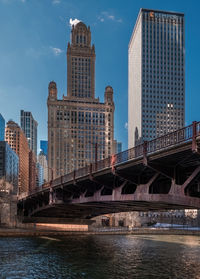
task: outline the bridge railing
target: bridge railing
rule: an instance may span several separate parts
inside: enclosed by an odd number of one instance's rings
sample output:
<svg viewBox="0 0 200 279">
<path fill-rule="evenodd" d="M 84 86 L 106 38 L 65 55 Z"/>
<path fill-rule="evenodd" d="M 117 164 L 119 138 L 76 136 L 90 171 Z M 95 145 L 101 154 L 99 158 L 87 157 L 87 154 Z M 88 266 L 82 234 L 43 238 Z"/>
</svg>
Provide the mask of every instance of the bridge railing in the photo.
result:
<svg viewBox="0 0 200 279">
<path fill-rule="evenodd" d="M 62 179 L 62 183 L 65 183 L 74 179 L 74 173 L 72 172 L 70 173 L 69 173 L 63 176 Z"/>
<path fill-rule="evenodd" d="M 59 185 L 61 181 L 61 177 L 57 177 L 59 178 L 55 178 L 51 183 L 51 186 L 55 186 Z"/>
<path fill-rule="evenodd" d="M 164 149 L 171 146 L 175 146 L 177 144 L 188 141 L 188 140 L 192 139 L 193 135 L 193 125 L 189 125 L 189 126 L 183 128 L 160 137 L 147 142 L 147 154 L 155 152 L 159 150 Z"/>
<path fill-rule="evenodd" d="M 93 163 L 92 166 L 92 170 L 95 171 L 99 171 L 103 169 L 107 168 L 111 166 L 111 156 L 109 156 L 109 157 L 99 161 L 96 162 L 98 163 Z"/>
<path fill-rule="evenodd" d="M 143 155 L 143 144 L 139 145 L 130 149 L 123 151 L 115 155 L 116 158 L 115 163 L 116 164 L 122 163 L 127 161 L 133 159 L 137 158 Z"/>
<path fill-rule="evenodd" d="M 76 178 L 84 176 L 89 174 L 90 172 L 90 166 L 88 165 L 84 167 L 77 170 L 76 169 L 75 176 Z"/>
</svg>

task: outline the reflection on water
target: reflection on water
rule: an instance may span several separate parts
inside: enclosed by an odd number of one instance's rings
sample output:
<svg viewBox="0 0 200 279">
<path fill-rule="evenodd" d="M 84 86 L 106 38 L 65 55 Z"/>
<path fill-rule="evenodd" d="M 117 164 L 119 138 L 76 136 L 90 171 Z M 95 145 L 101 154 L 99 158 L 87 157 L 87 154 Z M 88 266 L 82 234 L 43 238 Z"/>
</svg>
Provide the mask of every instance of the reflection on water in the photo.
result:
<svg viewBox="0 0 200 279">
<path fill-rule="evenodd" d="M 72 278 L 77 279 L 81 278 L 100 279 L 107 278 L 111 279 L 140 278 L 161 278 L 200 279 L 200 238 L 193 236 L 159 236 L 155 235 L 135 236 L 119 236 L 115 235 L 111 236 L 101 236 L 48 237 L 28 238 L 0 238 L 0 278 L 13 279 L 18 279 L 25 278 L 29 279 L 44 278 Z"/>
</svg>

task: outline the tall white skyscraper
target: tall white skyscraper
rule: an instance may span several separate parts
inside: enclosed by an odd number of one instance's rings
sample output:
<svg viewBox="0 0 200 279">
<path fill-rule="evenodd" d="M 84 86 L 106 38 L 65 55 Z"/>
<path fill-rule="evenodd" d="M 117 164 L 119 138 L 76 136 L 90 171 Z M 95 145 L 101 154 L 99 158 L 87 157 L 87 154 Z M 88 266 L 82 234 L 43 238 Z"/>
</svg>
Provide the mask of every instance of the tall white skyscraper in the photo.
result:
<svg viewBox="0 0 200 279">
<path fill-rule="evenodd" d="M 185 49 L 184 14 L 180 13 L 153 10 L 141 9 L 138 16 L 129 44 L 128 55 L 129 62 L 128 71 L 128 93 L 129 97 L 128 120 L 128 143 L 130 148 L 146 140 L 149 140 L 178 129 L 184 126 L 185 116 Z"/>
</svg>

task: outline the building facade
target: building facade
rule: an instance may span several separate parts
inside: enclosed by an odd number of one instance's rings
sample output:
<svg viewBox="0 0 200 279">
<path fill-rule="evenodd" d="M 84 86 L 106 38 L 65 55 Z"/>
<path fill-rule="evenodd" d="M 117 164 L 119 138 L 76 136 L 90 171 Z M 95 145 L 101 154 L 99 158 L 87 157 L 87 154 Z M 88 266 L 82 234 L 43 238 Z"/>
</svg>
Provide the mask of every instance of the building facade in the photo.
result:
<svg viewBox="0 0 200 279">
<path fill-rule="evenodd" d="M 1 114 L 0 115 L 0 141 L 4 141 L 5 129 L 5 120 Z"/>
<path fill-rule="evenodd" d="M 18 190 L 19 194 L 23 193 L 24 192 L 28 192 L 29 188 L 29 147 L 27 139 L 19 125 L 13 121 L 8 121 L 6 126 L 5 133 L 5 139 L 6 141 L 19 157 L 19 171 Z"/>
<path fill-rule="evenodd" d="M 114 113 L 113 90 L 111 86 L 106 86 L 104 97 L 104 103 L 99 102 L 99 98 L 95 98 L 95 49 L 93 44 L 91 47 L 91 34 L 90 29 L 84 23 L 80 22 L 72 27 L 71 36 L 71 43 L 68 43 L 67 54 L 67 96 L 63 96 L 62 100 L 58 100 L 56 82 L 49 82 L 49 92 L 47 104 L 48 106 L 48 160 L 49 174 L 53 173 L 54 178 L 65 173 L 81 168 L 90 163 L 107 157 L 114 152 Z"/>
<path fill-rule="evenodd" d="M 122 142 L 117 142 L 116 148 L 117 152 L 118 153 L 122 152 Z"/>
<path fill-rule="evenodd" d="M 184 126 L 185 116 L 185 37 L 184 14 L 180 13 L 169 12 L 145 9 L 141 9 L 130 40 L 128 52 L 128 96 L 129 100 L 128 117 L 128 143 L 130 148 L 145 140 L 149 140 L 178 129 Z"/>
<path fill-rule="evenodd" d="M 25 135 L 28 141 L 29 147 L 29 149 L 33 151 L 35 154 L 36 157 L 37 155 L 37 128 L 38 124 L 36 120 L 34 120 L 34 119 L 31 112 L 26 112 L 28 111 L 21 110 L 20 113 L 20 119 L 21 127 L 24 132 Z"/>
<path fill-rule="evenodd" d="M 41 164 L 37 162 L 36 165 L 37 170 L 36 181 L 36 186 L 38 186 L 38 187 L 42 185 L 44 182 L 44 172 L 43 168 Z"/>
<path fill-rule="evenodd" d="M 114 140 L 114 153 L 117 154 L 121 152 L 122 152 L 122 142 L 117 142 L 117 140 Z"/>
<path fill-rule="evenodd" d="M 19 164 L 19 159 L 17 155 L 11 148 L 8 144 L 8 143 L 4 141 L 0 141 L 0 180 L 2 180 L 2 182 L 8 183 L 11 185 L 12 189 L 11 189 L 13 194 L 17 194 L 18 188 L 18 184 Z"/>
<path fill-rule="evenodd" d="M 43 168 L 43 175 L 44 183 L 48 181 L 48 164 L 46 155 L 41 151 L 38 156 L 38 162 Z"/>
</svg>

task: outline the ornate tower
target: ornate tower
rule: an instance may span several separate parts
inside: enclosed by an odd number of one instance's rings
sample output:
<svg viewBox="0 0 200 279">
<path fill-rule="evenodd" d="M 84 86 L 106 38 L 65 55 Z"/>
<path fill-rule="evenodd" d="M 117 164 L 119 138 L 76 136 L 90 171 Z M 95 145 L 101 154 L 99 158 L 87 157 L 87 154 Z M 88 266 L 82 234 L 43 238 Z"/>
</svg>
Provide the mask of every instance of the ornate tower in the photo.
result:
<svg viewBox="0 0 200 279">
<path fill-rule="evenodd" d="M 104 98 L 104 102 L 105 104 L 114 105 L 113 98 L 113 88 L 111 86 L 107 86 L 105 89 Z"/>
<path fill-rule="evenodd" d="M 67 97 L 86 98 L 95 98 L 95 49 L 93 44 L 91 47 L 91 36 L 90 27 L 81 22 L 77 24 L 72 26 L 71 35 L 71 43 L 72 44 L 68 43 L 67 54 Z"/>
<path fill-rule="evenodd" d="M 56 82 L 52 81 L 49 83 L 48 90 L 49 93 L 48 98 L 52 100 L 57 100 L 57 89 Z"/>
<path fill-rule="evenodd" d="M 67 96 L 63 96 L 61 101 L 57 96 L 56 82 L 49 82 L 49 91 L 47 104 L 48 106 L 48 158 L 49 180 L 78 169 L 97 160 L 103 159 L 109 156 L 113 153 L 114 134 L 114 113 L 113 90 L 111 86 L 107 86 L 105 90 L 104 101 L 102 104 L 99 100 L 99 98 L 95 98 L 95 49 L 93 44 L 91 47 L 91 34 L 90 29 L 84 23 L 80 22 L 72 27 L 71 36 L 71 40 L 67 48 Z"/>
</svg>

